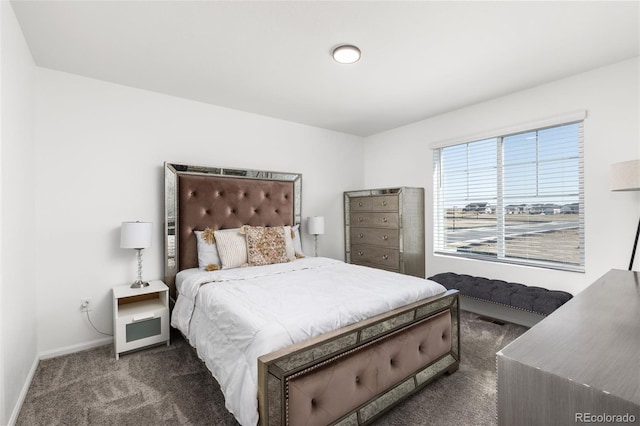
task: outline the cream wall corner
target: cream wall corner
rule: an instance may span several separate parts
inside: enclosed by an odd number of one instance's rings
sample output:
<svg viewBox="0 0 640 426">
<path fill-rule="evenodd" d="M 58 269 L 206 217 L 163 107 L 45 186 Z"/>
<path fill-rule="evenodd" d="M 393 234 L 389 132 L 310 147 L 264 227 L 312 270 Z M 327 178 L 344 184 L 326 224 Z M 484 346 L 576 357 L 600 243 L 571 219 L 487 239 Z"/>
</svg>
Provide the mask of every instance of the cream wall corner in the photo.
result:
<svg viewBox="0 0 640 426">
<path fill-rule="evenodd" d="M 608 173 L 610 164 L 621 161 L 640 158 L 640 77 L 639 60 L 636 58 L 482 103 L 373 136 L 365 138 L 365 185 L 370 188 L 405 185 L 426 187 L 426 259 L 427 277 L 442 272 L 454 272 L 488 277 L 577 293 L 612 268 L 627 269 L 635 231 L 640 213 L 640 193 L 616 193 L 609 191 Z M 585 227 L 586 273 L 566 272 L 433 255 L 432 186 L 432 147 L 443 142 L 551 117 L 576 110 L 587 110 L 587 117 L 584 123 L 585 145 L 584 161 L 585 173 Z M 640 268 L 640 261 L 636 256 L 635 269 Z"/>
<path fill-rule="evenodd" d="M 36 251 L 37 241 L 35 230 L 35 204 L 34 139 L 33 134 L 34 122 L 33 107 L 35 66 L 10 3 L 6 1 L 0 1 L 0 14 L 1 65 L 0 74 L 0 302 L 0 424 L 10 424 L 15 421 L 37 363 L 36 287 L 35 278 Z"/>
</svg>

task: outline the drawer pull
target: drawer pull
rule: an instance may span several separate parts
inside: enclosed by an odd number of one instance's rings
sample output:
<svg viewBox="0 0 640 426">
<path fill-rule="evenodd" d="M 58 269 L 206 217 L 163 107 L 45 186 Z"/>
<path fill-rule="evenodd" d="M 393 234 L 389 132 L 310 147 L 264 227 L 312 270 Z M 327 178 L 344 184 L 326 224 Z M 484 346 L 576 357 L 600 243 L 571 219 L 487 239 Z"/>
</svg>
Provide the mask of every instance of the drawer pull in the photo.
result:
<svg viewBox="0 0 640 426">
<path fill-rule="evenodd" d="M 386 254 L 382 256 L 383 261 L 384 260 L 388 260 L 388 254 L 387 256 Z"/>
<path fill-rule="evenodd" d="M 387 201 L 385 200 L 382 201 L 382 206 L 387 206 Z"/>
<path fill-rule="evenodd" d="M 386 239 L 387 241 L 389 237 L 388 236 L 388 235 L 385 235 L 381 238 L 386 241 Z"/>
<path fill-rule="evenodd" d="M 385 223 L 389 222 L 387 221 L 389 220 L 385 217 L 383 217 L 382 221 Z"/>
<path fill-rule="evenodd" d="M 359 238 L 364 238 L 364 234 L 363 233 L 359 233 Z"/>
<path fill-rule="evenodd" d="M 365 255 L 364 254 L 363 251 L 358 251 L 358 255 L 361 256 Z"/>
<path fill-rule="evenodd" d="M 361 207 L 363 206 L 363 202 L 361 200 L 359 203 L 358 201 L 358 206 Z"/>
<path fill-rule="evenodd" d="M 142 314 L 134 316 L 133 316 L 131 321 L 135 323 L 136 322 L 144 321 L 147 320 L 152 319 L 156 316 L 155 315 L 152 311 L 151 313 Z"/>
<path fill-rule="evenodd" d="M 361 222 L 363 222 L 364 218 L 362 217 L 358 217 L 358 221 Z"/>
</svg>

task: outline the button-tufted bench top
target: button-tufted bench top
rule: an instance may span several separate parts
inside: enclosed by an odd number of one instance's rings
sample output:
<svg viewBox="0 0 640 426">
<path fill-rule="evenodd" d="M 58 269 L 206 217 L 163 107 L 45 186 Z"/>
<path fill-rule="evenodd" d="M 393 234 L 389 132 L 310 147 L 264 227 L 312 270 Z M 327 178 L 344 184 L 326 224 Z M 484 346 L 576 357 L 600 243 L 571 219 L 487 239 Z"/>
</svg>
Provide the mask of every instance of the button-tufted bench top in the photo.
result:
<svg viewBox="0 0 640 426">
<path fill-rule="evenodd" d="M 443 273 L 432 276 L 428 279 L 438 282 L 448 289 L 458 289 L 461 295 L 509 306 L 544 315 L 548 315 L 573 297 L 570 293 L 514 283 L 455 273 Z"/>
</svg>

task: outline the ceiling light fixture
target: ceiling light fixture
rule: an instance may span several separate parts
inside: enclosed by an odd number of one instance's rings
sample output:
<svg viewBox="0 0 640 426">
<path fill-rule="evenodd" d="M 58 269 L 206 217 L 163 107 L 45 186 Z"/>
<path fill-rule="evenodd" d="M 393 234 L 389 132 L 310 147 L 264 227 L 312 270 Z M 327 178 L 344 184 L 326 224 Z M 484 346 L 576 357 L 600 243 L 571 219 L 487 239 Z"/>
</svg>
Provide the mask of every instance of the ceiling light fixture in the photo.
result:
<svg viewBox="0 0 640 426">
<path fill-rule="evenodd" d="M 361 52 L 359 48 L 355 46 L 351 45 L 342 45 L 337 47 L 333 51 L 333 56 L 334 60 L 340 63 L 345 64 L 349 64 L 357 62 L 361 56 Z"/>
</svg>

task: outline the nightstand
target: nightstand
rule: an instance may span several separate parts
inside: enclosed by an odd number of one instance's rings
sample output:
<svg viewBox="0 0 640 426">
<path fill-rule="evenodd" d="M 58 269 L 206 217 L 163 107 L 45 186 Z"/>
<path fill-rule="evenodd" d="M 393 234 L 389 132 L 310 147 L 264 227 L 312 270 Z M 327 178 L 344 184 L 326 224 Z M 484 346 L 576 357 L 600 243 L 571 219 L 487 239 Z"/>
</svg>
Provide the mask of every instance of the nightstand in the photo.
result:
<svg viewBox="0 0 640 426">
<path fill-rule="evenodd" d="M 132 288 L 128 285 L 113 287 L 113 306 L 115 358 L 119 359 L 120 353 L 167 341 L 167 347 L 170 343 L 169 330 L 169 303 L 168 288 L 161 280 L 149 281 L 149 286 L 142 288 Z"/>
</svg>

